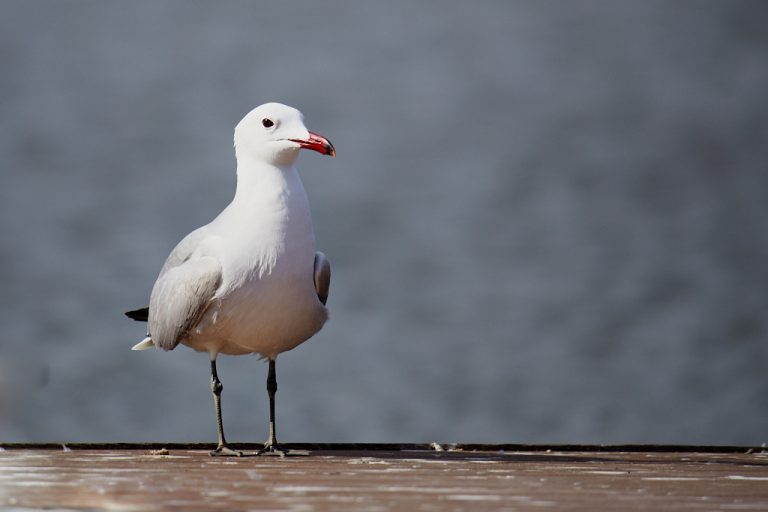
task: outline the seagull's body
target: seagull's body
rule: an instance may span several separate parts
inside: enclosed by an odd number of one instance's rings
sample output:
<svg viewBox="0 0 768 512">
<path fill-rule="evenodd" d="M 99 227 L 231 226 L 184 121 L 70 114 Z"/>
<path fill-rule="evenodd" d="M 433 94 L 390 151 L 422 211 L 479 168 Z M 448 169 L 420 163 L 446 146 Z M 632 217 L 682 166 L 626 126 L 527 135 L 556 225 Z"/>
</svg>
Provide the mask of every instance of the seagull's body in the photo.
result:
<svg viewBox="0 0 768 512">
<path fill-rule="evenodd" d="M 238 182 L 234 199 L 213 221 L 187 235 L 169 255 L 153 287 L 148 312 L 148 337 L 134 348 L 156 347 L 172 351 L 179 343 L 209 354 L 212 368 L 212 381 L 219 425 L 219 454 L 237 454 L 226 447 L 220 417 L 221 384 L 216 373 L 215 361 L 218 354 L 238 355 L 256 353 L 270 361 L 270 373 L 271 423 L 269 447 L 275 449 L 274 421 L 275 361 L 278 355 L 306 341 L 322 327 L 329 316 L 325 306 L 330 278 L 330 266 L 322 253 L 317 252 L 307 196 L 295 165 L 299 150 L 303 147 L 334 156 L 333 146 L 325 139 L 306 130 L 301 113 L 288 106 L 271 103 L 255 108 L 236 126 L 235 137 Z M 142 316 L 132 312 L 134 319 Z"/>
<path fill-rule="evenodd" d="M 250 180 L 239 178 L 236 198 L 215 220 L 188 235 L 173 251 L 158 279 L 150 304 L 150 332 L 166 327 L 165 322 L 174 323 L 174 318 L 164 316 L 162 283 L 170 273 L 177 273 L 181 280 L 188 279 L 193 286 L 201 271 L 220 274 L 220 283 L 197 324 L 181 339 L 181 343 L 200 351 L 207 351 L 213 359 L 219 353 L 234 355 L 256 353 L 271 359 L 305 341 L 319 330 L 327 319 L 327 312 L 315 289 L 313 277 L 315 242 L 307 198 L 295 167 L 284 168 L 247 166 L 244 170 L 239 163 L 239 174 L 259 178 Z M 191 257 L 185 264 L 193 263 L 188 270 L 178 262 Z"/>
</svg>

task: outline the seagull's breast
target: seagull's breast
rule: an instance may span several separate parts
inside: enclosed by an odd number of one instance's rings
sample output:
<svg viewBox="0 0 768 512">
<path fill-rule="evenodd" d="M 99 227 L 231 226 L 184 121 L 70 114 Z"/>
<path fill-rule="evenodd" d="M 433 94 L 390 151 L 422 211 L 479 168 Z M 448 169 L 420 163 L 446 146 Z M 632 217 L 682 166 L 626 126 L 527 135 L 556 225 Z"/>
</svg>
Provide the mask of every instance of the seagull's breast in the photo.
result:
<svg viewBox="0 0 768 512">
<path fill-rule="evenodd" d="M 259 353 L 269 358 L 293 348 L 309 338 L 320 329 L 327 319 L 327 311 L 317 297 L 313 279 L 313 266 L 316 247 L 307 197 L 295 168 L 281 173 L 277 182 L 266 181 L 248 197 L 249 201 L 238 203 L 238 196 L 219 218 L 220 225 L 215 226 L 220 235 L 215 250 L 222 264 L 222 284 L 211 306 L 190 337 L 189 344 L 193 348 L 230 354 Z"/>
</svg>

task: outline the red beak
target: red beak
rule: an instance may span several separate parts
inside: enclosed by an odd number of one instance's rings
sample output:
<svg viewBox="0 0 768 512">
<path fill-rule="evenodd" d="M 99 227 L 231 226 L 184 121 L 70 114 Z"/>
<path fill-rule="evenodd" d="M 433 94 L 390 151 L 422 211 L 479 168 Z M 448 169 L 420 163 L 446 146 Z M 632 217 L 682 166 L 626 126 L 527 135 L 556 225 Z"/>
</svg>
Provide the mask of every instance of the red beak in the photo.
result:
<svg viewBox="0 0 768 512">
<path fill-rule="evenodd" d="M 310 131 L 309 136 L 307 140 L 297 139 L 289 139 L 292 141 L 300 145 L 301 148 L 310 149 L 318 152 L 324 155 L 329 155 L 334 158 L 336 154 L 335 149 L 329 140 L 320 135 Z"/>
</svg>

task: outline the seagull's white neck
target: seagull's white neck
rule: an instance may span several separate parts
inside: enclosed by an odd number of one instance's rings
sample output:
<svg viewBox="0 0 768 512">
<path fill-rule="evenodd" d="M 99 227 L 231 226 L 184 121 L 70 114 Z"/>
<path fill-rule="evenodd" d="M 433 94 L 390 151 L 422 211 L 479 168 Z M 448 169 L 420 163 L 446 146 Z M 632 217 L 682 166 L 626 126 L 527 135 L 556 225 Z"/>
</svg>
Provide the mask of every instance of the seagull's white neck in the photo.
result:
<svg viewBox="0 0 768 512">
<path fill-rule="evenodd" d="M 233 204 L 240 206 L 255 205 L 266 202 L 279 201 L 294 185 L 297 180 L 300 184 L 297 171 L 293 162 L 287 165 L 279 166 L 258 161 L 238 155 L 237 168 L 237 185 Z"/>
<path fill-rule="evenodd" d="M 310 268 L 315 249 L 315 242 L 307 196 L 295 165 L 277 166 L 240 157 L 237 168 L 238 183 L 234 199 L 217 220 L 220 230 L 235 234 L 232 239 L 239 249 L 230 254 L 240 254 L 245 258 L 238 264 L 232 267 L 248 272 L 251 267 L 258 269 L 259 274 L 270 273 L 278 263 L 287 257 L 285 268 Z M 245 273 L 232 278 L 234 283 L 244 278 Z"/>
<path fill-rule="evenodd" d="M 283 165 L 274 165 L 238 155 L 237 176 L 237 186 L 235 196 L 228 209 L 228 216 L 234 217 L 236 224 L 254 234 L 259 228 L 274 231 L 278 238 L 295 236 L 299 238 L 309 237 L 314 245 L 314 238 L 308 200 L 295 163 L 295 158 Z"/>
</svg>

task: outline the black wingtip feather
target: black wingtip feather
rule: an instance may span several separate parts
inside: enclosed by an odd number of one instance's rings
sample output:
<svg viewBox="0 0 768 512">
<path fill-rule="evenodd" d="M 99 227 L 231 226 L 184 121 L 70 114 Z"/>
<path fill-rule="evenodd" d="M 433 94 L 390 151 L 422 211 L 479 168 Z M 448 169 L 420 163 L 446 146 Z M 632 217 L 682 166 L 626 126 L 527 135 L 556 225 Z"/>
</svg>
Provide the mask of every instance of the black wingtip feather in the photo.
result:
<svg viewBox="0 0 768 512">
<path fill-rule="evenodd" d="M 147 307 L 142 308 L 126 312 L 125 315 L 132 319 L 136 321 L 144 321 L 144 322 L 148 321 L 149 308 Z"/>
</svg>

